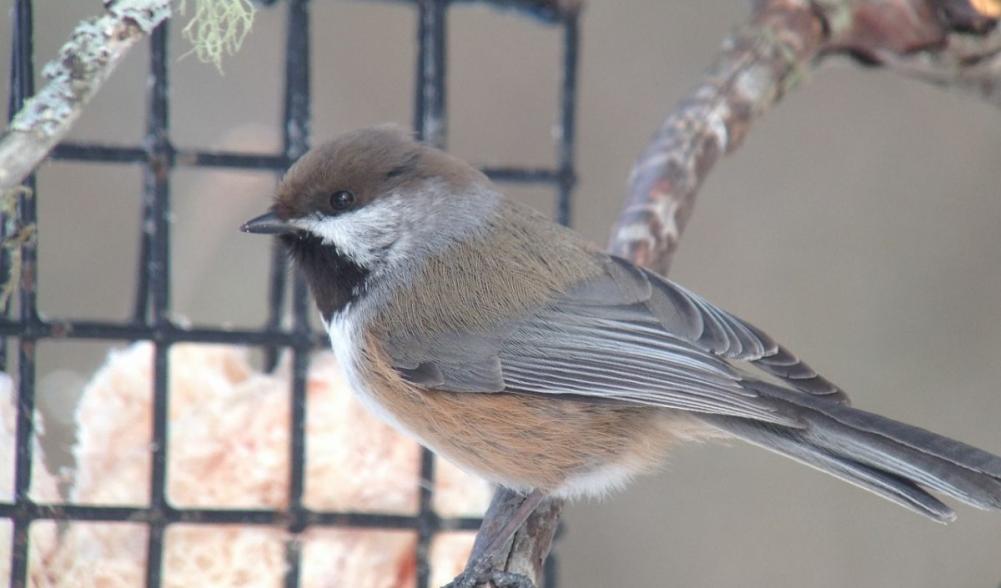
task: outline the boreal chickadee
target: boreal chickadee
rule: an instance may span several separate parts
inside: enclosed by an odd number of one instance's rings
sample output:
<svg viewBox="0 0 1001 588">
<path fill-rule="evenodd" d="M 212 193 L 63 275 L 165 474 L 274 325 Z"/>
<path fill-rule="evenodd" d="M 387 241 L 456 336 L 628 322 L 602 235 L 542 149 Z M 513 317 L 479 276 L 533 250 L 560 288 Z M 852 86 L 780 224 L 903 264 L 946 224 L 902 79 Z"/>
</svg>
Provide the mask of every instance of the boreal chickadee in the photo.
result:
<svg viewBox="0 0 1001 588">
<path fill-rule="evenodd" d="M 736 437 L 818 468 L 937 521 L 953 520 L 953 511 L 929 493 L 929 489 L 981 508 L 1001 508 L 1001 458 L 930 432 L 850 407 L 844 393 L 760 330 L 671 281 L 604 252 L 575 233 L 504 197 L 483 174 L 455 157 L 416 142 L 399 129 L 378 127 L 355 131 L 308 151 L 285 175 L 271 211 L 244 224 L 243 231 L 278 235 L 307 279 L 339 361 L 355 390 L 374 411 L 447 459 L 491 481 L 536 496 L 602 495 L 656 464 L 670 445 L 690 440 Z"/>
</svg>

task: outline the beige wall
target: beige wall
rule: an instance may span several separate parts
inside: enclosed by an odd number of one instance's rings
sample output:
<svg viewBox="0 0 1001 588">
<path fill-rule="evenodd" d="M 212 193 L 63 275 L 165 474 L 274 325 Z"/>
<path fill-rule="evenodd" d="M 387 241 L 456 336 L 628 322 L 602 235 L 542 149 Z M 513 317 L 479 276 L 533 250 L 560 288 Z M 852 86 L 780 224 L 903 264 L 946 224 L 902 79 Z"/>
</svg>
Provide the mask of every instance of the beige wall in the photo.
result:
<svg viewBox="0 0 1001 588">
<path fill-rule="evenodd" d="M 673 277 L 768 330 L 853 394 L 856 404 L 1001 452 L 1001 123 L 997 110 L 965 97 L 845 63 L 830 63 L 754 129 L 745 147 L 710 176 L 677 259 Z M 680 449 L 662 474 L 644 479 L 607 502 L 572 506 L 566 517 L 568 532 L 559 547 L 563 586 L 989 587 L 1001 583 L 1001 515 L 959 507 L 960 521 L 944 528 L 796 464 L 742 446 Z M 620 204 L 629 164 L 669 107 L 693 84 L 729 28 L 747 14 L 744 1 L 593 0 L 584 19 L 575 226 L 601 243 Z M 551 164 L 550 126 L 555 112 L 559 41 L 556 31 L 478 7 L 459 7 L 450 19 L 450 147 L 476 163 Z M 122 317 L 128 312 L 135 259 L 138 169 L 55 164 L 41 172 L 41 306 L 49 316 Z M 268 175 L 181 171 L 174 176 L 174 300 L 178 314 L 204 322 L 255 325 L 263 317 L 266 244 L 236 234 L 237 223 L 264 206 L 273 180 Z M 314 134 L 317 139 L 372 122 L 410 120 L 415 23 L 411 11 L 400 4 L 314 1 Z M 189 58 L 173 67 L 174 138 L 178 145 L 267 150 L 279 145 L 281 10 L 264 10 L 243 53 L 227 62 L 225 77 Z M 145 50 L 132 56 L 80 121 L 74 138 L 136 143 L 142 134 Z M 98 343 L 48 344 L 41 348 L 43 404 L 50 413 L 66 412 L 72 400 L 66 384 L 94 369 L 106 346 Z M 97 10 L 98 2 L 37 1 L 38 55 L 48 59 L 78 19 Z M 551 196 L 544 190 L 518 189 L 511 194 L 551 211 Z"/>
</svg>

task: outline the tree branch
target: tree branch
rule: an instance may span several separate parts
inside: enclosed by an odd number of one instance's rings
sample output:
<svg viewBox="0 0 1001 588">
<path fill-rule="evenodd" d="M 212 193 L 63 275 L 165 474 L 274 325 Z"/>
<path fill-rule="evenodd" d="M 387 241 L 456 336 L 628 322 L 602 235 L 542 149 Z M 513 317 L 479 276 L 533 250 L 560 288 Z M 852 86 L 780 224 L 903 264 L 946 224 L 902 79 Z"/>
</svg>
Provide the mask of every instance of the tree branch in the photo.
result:
<svg viewBox="0 0 1001 588">
<path fill-rule="evenodd" d="M 525 523 L 513 536 L 500 567 L 503 571 L 522 575 L 528 578 L 538 587 L 544 575 L 544 564 L 549 554 L 553 540 L 557 532 L 564 503 L 562 499 L 547 497 L 535 510 Z M 520 494 L 499 486 L 492 500 L 490 507 L 484 517 L 484 524 L 501 525 L 514 512 L 524 499 Z M 471 559 L 477 556 L 475 547 Z"/>
<path fill-rule="evenodd" d="M 42 162 L 49 152 L 68 132 L 90 100 L 131 48 L 171 14 L 170 0 L 113 0 L 105 2 L 106 15 L 81 22 L 72 33 L 70 39 L 60 50 L 59 57 L 46 65 L 41 73 L 48 82 L 16 115 L 0 139 L 0 192 L 17 186 Z"/>
<path fill-rule="evenodd" d="M 898 73 L 940 86 L 963 90 L 978 96 L 997 107 L 1001 107 L 1001 26 L 988 37 L 972 38 L 958 35 L 950 36 L 947 46 L 943 50 L 934 52 L 922 52 L 911 55 L 900 55 L 886 51 L 878 51 L 874 59 Z"/>
<path fill-rule="evenodd" d="M 824 38 L 824 27 L 808 1 L 776 0 L 760 4 L 751 22 L 724 41 L 723 50 L 702 81 L 666 119 L 636 163 L 631 174 L 626 205 L 613 231 L 610 247 L 612 252 L 664 274 L 668 272 L 673 254 L 693 208 L 696 193 L 706 175 L 721 155 L 734 149 L 741 143 L 753 120 L 765 112 L 802 78 L 807 64 L 820 49 Z"/>
<path fill-rule="evenodd" d="M 825 52 L 847 51 L 872 63 L 885 66 L 899 73 L 939 85 L 970 91 L 991 103 L 1001 107 L 1001 27 L 997 24 L 1001 15 L 1001 0 L 939 0 L 935 3 L 918 0 L 898 0 L 883 2 L 857 0 L 825 11 L 822 15 L 831 26 L 830 37 L 825 46 Z"/>
<path fill-rule="evenodd" d="M 633 167 L 625 206 L 611 234 L 610 249 L 615 253 L 666 275 L 674 253 L 693 208 L 698 187 L 721 156 L 738 148 L 754 120 L 774 106 L 785 93 L 794 87 L 821 56 L 847 53 L 870 64 L 883 65 L 905 74 L 974 91 L 993 102 L 1001 105 L 1001 32 L 997 23 L 1001 12 L 1001 0 L 845 0 L 758 0 L 749 24 L 724 40 L 723 49 L 701 83 L 669 115 Z"/>
</svg>

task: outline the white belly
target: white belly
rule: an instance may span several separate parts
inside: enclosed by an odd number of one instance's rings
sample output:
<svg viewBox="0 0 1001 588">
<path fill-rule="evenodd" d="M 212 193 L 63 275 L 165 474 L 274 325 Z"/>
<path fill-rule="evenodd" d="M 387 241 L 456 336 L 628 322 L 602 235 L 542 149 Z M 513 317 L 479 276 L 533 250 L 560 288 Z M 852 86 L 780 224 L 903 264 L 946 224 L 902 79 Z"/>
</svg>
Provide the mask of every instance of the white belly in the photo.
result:
<svg viewBox="0 0 1001 588">
<path fill-rule="evenodd" d="M 348 313 L 343 312 L 333 318 L 330 323 L 326 325 L 329 339 L 338 364 L 344 375 L 346 380 L 358 398 L 366 408 L 384 422 L 410 437 L 420 441 L 416 436 L 399 422 L 370 392 L 360 370 L 360 329 L 356 322 L 345 317 Z"/>
</svg>

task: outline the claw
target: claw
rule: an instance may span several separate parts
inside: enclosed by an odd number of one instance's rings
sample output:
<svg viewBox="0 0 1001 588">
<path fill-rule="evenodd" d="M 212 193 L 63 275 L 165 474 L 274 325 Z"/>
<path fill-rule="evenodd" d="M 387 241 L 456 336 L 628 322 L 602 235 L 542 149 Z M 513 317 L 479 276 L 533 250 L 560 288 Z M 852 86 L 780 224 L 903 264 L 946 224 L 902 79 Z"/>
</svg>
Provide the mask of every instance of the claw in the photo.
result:
<svg viewBox="0 0 1001 588">
<path fill-rule="evenodd" d="M 501 571 L 497 571 L 491 576 L 491 580 L 497 588 L 536 588 L 534 582 L 528 577 L 522 574 Z"/>
<path fill-rule="evenodd" d="M 493 569 L 493 565 L 489 557 L 478 560 L 443 588 L 476 588 L 491 585 L 495 588 L 537 588 L 532 580 L 525 575 Z"/>
</svg>

